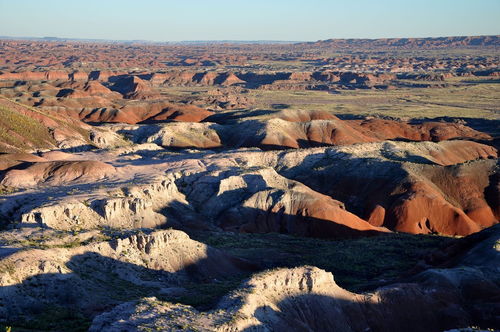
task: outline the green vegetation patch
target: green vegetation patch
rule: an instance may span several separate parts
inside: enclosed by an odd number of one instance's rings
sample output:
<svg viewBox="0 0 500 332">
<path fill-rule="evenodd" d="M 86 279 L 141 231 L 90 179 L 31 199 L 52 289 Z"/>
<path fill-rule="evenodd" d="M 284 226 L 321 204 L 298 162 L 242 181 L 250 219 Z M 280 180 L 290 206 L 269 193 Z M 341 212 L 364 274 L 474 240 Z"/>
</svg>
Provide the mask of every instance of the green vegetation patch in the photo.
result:
<svg viewBox="0 0 500 332">
<path fill-rule="evenodd" d="M 211 246 L 222 249 L 233 255 L 256 262 L 260 262 L 265 268 L 282 267 L 293 267 L 305 265 L 312 265 L 333 273 L 335 280 L 340 286 L 352 291 L 361 291 L 398 278 L 411 269 L 426 255 L 455 239 L 429 235 L 416 235 L 396 233 L 356 239 L 336 240 L 325 240 L 297 237 L 279 234 L 249 234 L 211 233 L 209 234 L 199 234 L 192 237 Z"/>
<path fill-rule="evenodd" d="M 33 147 L 38 148 L 42 148 L 49 147 L 55 144 L 55 142 L 46 128 L 36 120 L 4 107 L 0 105 L 0 141 L 20 150 L 25 150 Z M 8 150 L 0 145 L 0 152 L 13 152 Z"/>
<path fill-rule="evenodd" d="M 250 277 L 249 273 L 248 275 L 242 275 L 212 282 L 190 282 L 181 286 L 188 291 L 184 295 L 177 297 L 159 297 L 163 300 L 175 303 L 180 303 L 192 306 L 199 310 L 207 310 L 215 306 L 218 300 L 235 289 L 237 289 L 246 278 Z"/>
<path fill-rule="evenodd" d="M 80 332 L 87 331 L 91 324 L 91 320 L 76 310 L 61 306 L 54 306 L 46 306 L 40 313 L 20 321 L 15 322 L 15 324 L 5 326 L 5 331 L 10 331 L 14 332 L 19 331 L 71 331 Z"/>
</svg>

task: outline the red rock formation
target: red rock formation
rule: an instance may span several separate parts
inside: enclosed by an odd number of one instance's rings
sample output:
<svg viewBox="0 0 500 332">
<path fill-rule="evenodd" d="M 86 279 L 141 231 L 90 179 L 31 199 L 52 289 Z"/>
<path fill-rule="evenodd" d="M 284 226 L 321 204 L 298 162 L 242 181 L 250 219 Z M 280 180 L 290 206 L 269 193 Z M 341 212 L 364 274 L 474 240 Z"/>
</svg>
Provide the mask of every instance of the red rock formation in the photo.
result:
<svg viewBox="0 0 500 332">
<path fill-rule="evenodd" d="M 371 119 L 369 120 L 345 120 L 349 125 L 356 129 L 380 140 L 393 139 L 407 139 L 417 141 L 440 141 L 455 138 L 460 138 L 464 137 L 478 139 L 491 139 L 488 134 L 481 133 L 461 124 L 440 122 L 425 122 L 418 124 L 412 124 L 404 122 L 379 119 Z"/>
<path fill-rule="evenodd" d="M 221 77 L 221 80 L 220 85 L 227 86 L 229 86 L 237 84 L 242 84 L 246 82 L 244 81 L 239 78 L 233 73 L 227 73 Z"/>
<path fill-rule="evenodd" d="M 228 144 L 242 146 L 254 146 L 269 149 L 292 148 L 302 148 L 325 145 L 341 145 L 374 142 L 390 139 L 403 139 L 417 141 L 441 141 L 456 138 L 483 139 L 492 139 L 489 135 L 474 130 L 464 125 L 452 123 L 428 122 L 417 124 L 411 124 L 404 122 L 377 119 L 369 120 L 341 120 L 328 113 L 322 112 L 291 112 L 287 116 L 286 111 L 275 114 L 277 118 L 266 121 L 257 122 L 253 121 L 243 122 L 227 132 L 232 132 L 225 141 Z M 436 157 L 440 162 L 445 163 L 460 157 L 461 153 L 466 155 L 470 152 L 465 145 L 461 145 L 457 156 L 451 153 L 447 156 L 445 151 L 437 152 Z M 492 149 L 486 147 L 480 152 L 474 146 L 472 150 L 480 156 L 490 155 Z M 327 118 L 327 120 L 316 120 L 316 118 Z M 297 122 L 299 121 L 311 119 L 307 122 Z"/>
<path fill-rule="evenodd" d="M 441 142 L 441 145 L 444 149 L 434 151 L 430 151 L 430 155 L 432 156 L 435 163 L 442 165 L 451 165 L 461 163 L 465 160 L 485 159 L 492 158 L 497 158 L 497 152 L 494 147 L 486 145 L 480 145 L 474 142 L 453 140 L 451 141 L 447 141 Z"/>
<path fill-rule="evenodd" d="M 129 99 L 143 100 L 146 99 L 156 99 L 160 97 L 160 93 L 156 91 L 145 81 L 136 76 L 130 76 L 119 80 L 114 86 L 115 90 L 123 94 L 124 98 Z"/>
<path fill-rule="evenodd" d="M 168 102 L 148 102 L 142 101 L 127 104 L 119 109 L 109 108 L 91 109 L 93 108 L 83 109 L 67 109 L 59 111 L 71 117 L 80 119 L 87 122 L 99 122 L 122 123 L 136 124 L 142 122 L 156 122 L 169 121 L 192 122 L 200 122 L 214 113 L 192 105 L 173 104 Z"/>
<path fill-rule="evenodd" d="M 383 225 L 384 223 L 385 216 L 386 210 L 380 205 L 376 205 L 375 207 L 370 214 L 367 221 L 372 225 L 379 227 Z"/>
<path fill-rule="evenodd" d="M 434 233 L 450 235 L 467 235 L 498 223 L 497 212 L 499 203 L 498 172 L 495 168 L 495 160 L 481 160 L 465 163 L 463 162 L 477 159 L 477 152 L 472 151 L 474 144 L 478 151 L 484 151 L 484 145 L 470 142 L 462 142 L 471 153 L 468 155 L 462 154 L 463 159 L 455 158 L 456 164 L 447 167 L 426 164 L 424 159 L 419 161 L 400 163 L 373 159 L 359 160 L 355 159 L 345 160 L 335 158 L 324 164 L 324 170 L 312 175 L 310 169 L 304 169 L 304 173 L 295 178 L 313 189 L 345 202 L 348 209 L 375 226 L 383 226 L 393 230 L 418 234 L 429 234 Z M 497 155 L 493 148 L 491 153 L 482 158 L 493 158 Z M 452 152 L 454 147 L 443 145 Z M 455 147 L 460 143 L 457 140 Z"/>
<path fill-rule="evenodd" d="M 88 81 L 85 85 L 83 89 L 84 92 L 89 93 L 87 94 L 91 96 L 100 95 L 104 95 L 102 96 L 113 94 L 113 91 L 112 91 L 97 81 Z"/>
<path fill-rule="evenodd" d="M 89 74 L 85 72 L 77 71 L 70 74 L 69 75 L 69 79 L 72 81 L 87 81 L 89 77 Z"/>
<path fill-rule="evenodd" d="M 469 217 L 460 209 L 447 202 L 442 195 L 428 184 L 421 182 L 416 182 L 411 187 L 406 194 L 399 199 L 390 209 L 389 218 L 389 223 L 394 223 L 393 230 L 415 234 L 429 234 L 466 235 L 474 233 L 480 230 L 480 226 Z"/>
<path fill-rule="evenodd" d="M 219 75 L 218 73 L 214 72 L 207 72 L 202 74 L 201 74 L 199 78 L 196 78 L 197 83 L 199 83 L 203 85 L 212 85 L 214 84 L 216 79 Z"/>
<path fill-rule="evenodd" d="M 289 80 L 300 81 L 308 81 L 312 79 L 312 73 L 310 72 L 292 72 L 289 77 Z"/>
</svg>

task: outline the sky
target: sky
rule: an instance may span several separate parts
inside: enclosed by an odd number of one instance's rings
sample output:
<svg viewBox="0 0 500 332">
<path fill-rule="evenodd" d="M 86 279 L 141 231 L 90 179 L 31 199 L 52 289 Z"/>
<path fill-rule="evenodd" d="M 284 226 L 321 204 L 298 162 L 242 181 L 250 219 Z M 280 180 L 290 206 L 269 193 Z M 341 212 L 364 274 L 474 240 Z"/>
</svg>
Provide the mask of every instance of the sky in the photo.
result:
<svg viewBox="0 0 500 332">
<path fill-rule="evenodd" d="M 311 41 L 333 38 L 435 37 L 442 36 L 487 35 L 500 35 L 500 0 L 286 0 L 70 0 L 0 0 L 0 36 L 25 37 L 46 37 L 127 40 L 173 41 L 194 40 L 266 40 Z"/>
</svg>

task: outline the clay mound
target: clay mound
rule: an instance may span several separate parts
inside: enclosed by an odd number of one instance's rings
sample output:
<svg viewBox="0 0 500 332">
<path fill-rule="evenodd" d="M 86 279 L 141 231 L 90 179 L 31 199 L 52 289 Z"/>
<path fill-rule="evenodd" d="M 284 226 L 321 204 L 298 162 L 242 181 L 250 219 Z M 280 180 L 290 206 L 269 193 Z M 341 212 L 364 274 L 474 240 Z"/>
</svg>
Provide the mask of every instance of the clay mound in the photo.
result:
<svg viewBox="0 0 500 332">
<path fill-rule="evenodd" d="M 40 157 L 32 154 L 26 153 L 7 153 L 3 154 L 0 154 L 0 171 L 3 171 L 20 164 L 24 162 L 43 162 L 48 160 L 43 157 Z"/>
<path fill-rule="evenodd" d="M 448 165 L 458 164 L 466 161 L 480 159 L 493 159 L 498 157 L 497 150 L 491 146 L 469 141 L 454 140 L 452 141 L 443 141 L 439 143 L 440 150 L 430 151 L 430 155 L 435 163 L 443 166 Z"/>
<path fill-rule="evenodd" d="M 71 159 L 75 158 L 75 156 L 69 153 L 67 153 L 60 151 L 48 151 L 50 152 L 45 152 L 41 154 L 41 156 L 44 160 L 42 161 L 59 161 Z M 29 160 L 25 161 L 38 162 L 38 160 L 33 161 Z"/>
<path fill-rule="evenodd" d="M 241 79 L 233 73 L 225 73 L 227 74 L 223 74 L 222 77 L 219 78 L 220 82 L 219 84 L 225 86 L 229 86 L 233 85 L 246 83 L 245 81 Z"/>
<path fill-rule="evenodd" d="M 73 118 L 78 118 L 85 122 L 98 123 L 126 123 L 130 124 L 143 123 L 155 123 L 172 121 L 187 122 L 200 122 L 214 113 L 208 110 L 192 105 L 174 104 L 167 102 L 155 102 L 137 101 L 139 102 L 128 103 L 124 106 L 118 109 L 112 108 L 106 108 L 66 109 L 60 111 Z"/>
<path fill-rule="evenodd" d="M 197 77 L 195 72 L 181 71 L 183 72 L 177 73 L 168 73 L 165 78 L 165 83 L 183 85 L 188 85 L 192 83 L 197 81 Z"/>
<path fill-rule="evenodd" d="M 276 269 L 256 274 L 246 281 L 237 289 L 224 297 L 214 309 L 203 313 L 189 306 L 160 301 L 155 298 L 147 298 L 122 304 L 110 311 L 95 318 L 89 331 L 112 331 L 133 330 L 146 326 L 153 326 L 157 329 L 170 330 L 187 325 L 193 330 L 204 331 L 338 331 L 352 332 L 373 331 L 408 331 L 413 332 L 442 331 L 474 325 L 489 326 L 498 326 L 497 303 L 500 296 L 499 277 L 500 254 L 497 243 L 500 228 L 496 227 L 475 235 L 480 241 L 469 237 L 456 243 L 466 248 L 452 264 L 429 269 L 412 277 L 409 281 L 385 286 L 364 294 L 352 293 L 338 286 L 331 273 L 309 266 Z"/>
<path fill-rule="evenodd" d="M 145 81 L 136 76 L 129 76 L 120 79 L 116 81 L 114 85 L 112 86 L 112 90 L 120 92 L 124 98 L 129 99 L 143 100 L 148 99 L 158 99 L 160 96 L 159 92 L 155 90 Z"/>
<path fill-rule="evenodd" d="M 116 171 L 114 167 L 105 163 L 97 161 L 57 161 L 55 162 L 40 162 L 29 164 L 21 169 L 14 169 L 7 171 L 0 183 L 5 186 L 10 187 L 22 188 L 31 187 L 43 184 L 52 186 L 73 183 L 80 183 L 96 181 L 113 175 Z"/>
<path fill-rule="evenodd" d="M 149 81 L 153 86 L 157 86 L 162 85 L 170 78 L 171 78 L 172 74 L 170 73 L 160 73 L 156 72 L 152 74 L 149 80 Z"/>
<path fill-rule="evenodd" d="M 69 77 L 67 72 L 61 71 L 54 71 L 38 72 L 34 72 L 24 71 L 26 72 L 12 73 L 6 73 L 0 74 L 0 80 L 5 80 L 26 81 L 59 80 L 68 80 Z"/>
<path fill-rule="evenodd" d="M 209 116 L 214 113 L 208 110 L 192 105 L 169 104 L 164 107 L 161 112 L 155 115 L 141 121 L 145 123 L 150 123 L 167 121 L 188 122 L 201 122 Z"/>
<path fill-rule="evenodd" d="M 204 72 L 206 73 L 197 74 L 193 76 L 193 80 L 198 83 L 204 85 L 213 85 L 219 75 L 218 73 L 214 72 Z"/>
<path fill-rule="evenodd" d="M 302 167 L 295 167 L 292 174 L 284 170 L 284 174 L 305 184 L 314 190 L 346 203 L 346 208 L 376 226 L 383 226 L 389 229 L 412 233 L 458 235 L 467 235 L 498 223 L 497 210 L 499 193 L 495 181 L 497 175 L 496 160 L 476 160 L 476 158 L 495 158 L 496 150 L 478 143 L 453 141 L 436 144 L 427 142 L 417 143 L 389 142 L 340 147 L 332 152 L 318 155 Z M 460 163 L 444 167 L 439 165 L 431 155 L 446 155 L 442 163 L 453 160 Z M 456 155 L 446 150 L 451 148 L 459 151 Z M 312 177 L 310 169 L 318 169 Z M 461 149 L 468 154 L 460 153 Z"/>
<path fill-rule="evenodd" d="M 460 124 L 451 123 L 429 122 L 418 124 L 378 119 L 364 120 L 341 120 L 333 115 L 326 112 L 286 111 L 280 111 L 268 120 L 249 120 L 243 121 L 236 125 L 226 127 L 221 134 L 226 145 L 233 146 L 259 147 L 265 149 L 306 148 L 327 145 L 344 145 L 374 142 L 392 139 L 400 139 L 416 141 L 433 141 L 437 142 L 450 139 L 464 138 L 479 140 L 491 140 L 490 136 Z M 467 154 L 466 148 L 462 146 L 465 150 L 456 153 Z M 446 156 L 442 155 L 442 161 L 446 163 Z"/>
<path fill-rule="evenodd" d="M 84 98 L 90 96 L 89 94 L 84 91 L 76 89 L 63 89 L 58 92 L 58 93 L 56 97 L 63 98 Z M 45 99 L 41 104 L 41 105 L 46 106 L 51 106 Z M 56 104 L 52 104 L 55 105 L 61 105 L 58 103 Z"/>
<path fill-rule="evenodd" d="M 284 110 L 273 114 L 273 117 L 280 118 L 280 119 L 292 122 L 308 122 L 314 120 L 338 120 L 340 119 L 330 112 L 324 111 L 315 111 L 293 110 Z"/>
<path fill-rule="evenodd" d="M 88 81 L 85 85 L 83 89 L 85 92 L 92 96 L 97 95 L 102 95 L 104 96 L 109 95 L 114 93 L 109 89 L 97 81 Z"/>
<path fill-rule="evenodd" d="M 493 220 L 484 220 L 477 218 L 478 222 L 476 222 L 466 215 L 463 210 L 450 204 L 440 192 L 434 189 L 432 185 L 424 182 L 418 182 L 411 185 L 410 189 L 401 197 L 393 205 L 388 213 L 388 223 L 394 223 L 394 230 L 415 234 L 437 234 L 460 235 L 468 235 L 482 230 L 479 222 L 483 223 L 487 222 L 491 225 L 496 221 L 490 210 L 490 214 Z"/>
<path fill-rule="evenodd" d="M 278 190 L 261 191 L 246 200 L 240 207 L 236 207 L 224 212 L 220 218 L 223 229 L 230 231 L 235 231 L 249 233 L 273 233 L 278 232 L 302 236 L 322 238 L 341 238 L 374 235 L 389 231 L 380 227 L 373 226 L 350 212 L 346 211 L 343 204 L 328 197 L 307 189 L 299 187 L 282 193 Z"/>
<path fill-rule="evenodd" d="M 292 122 L 276 118 L 265 121 L 244 121 L 237 125 L 224 129 L 223 140 L 227 145 L 236 146 L 259 147 L 265 149 L 303 148 L 326 145 L 334 145 L 351 144 L 369 142 L 373 142 L 377 140 L 365 135 L 340 120 L 315 120 L 307 122 Z"/>
<path fill-rule="evenodd" d="M 0 117 L 0 152 L 7 152 L 30 151 L 37 149 L 72 148 L 80 146 L 86 146 L 89 144 L 88 133 L 89 127 L 82 122 L 58 115 L 40 111 L 34 108 L 30 108 L 0 97 L 0 108 L 2 112 L 2 117 Z"/>
<path fill-rule="evenodd" d="M 461 124 L 440 122 L 425 122 L 417 124 L 380 119 L 370 119 L 368 120 L 346 120 L 352 127 L 380 140 L 395 139 L 406 139 L 416 141 L 434 141 L 434 142 L 456 138 L 463 138 L 483 140 L 492 139 L 489 135 L 477 131 L 471 128 Z"/>
<path fill-rule="evenodd" d="M 230 231 L 257 233 L 264 233 L 275 232 L 305 236 L 328 238 L 336 238 L 356 236 L 366 236 L 386 232 L 387 229 L 373 226 L 346 210 L 342 203 L 312 190 L 301 183 L 289 180 L 276 173 L 273 169 L 265 168 L 257 170 L 240 171 L 232 169 L 222 172 L 218 171 L 194 175 L 194 180 L 180 178 L 177 186 L 186 192 L 186 197 L 197 213 L 204 216 L 208 219 L 214 219 L 224 229 Z"/>
<path fill-rule="evenodd" d="M 220 139 L 215 129 L 218 125 L 211 123 L 176 122 L 178 123 L 169 123 L 156 126 L 142 126 L 137 129 L 127 130 L 119 130 L 119 134 L 125 134 L 133 139 L 134 143 L 154 143 L 166 148 L 196 148 L 200 149 L 215 148 L 222 146 Z"/>
<path fill-rule="evenodd" d="M 489 160 L 485 161 L 478 161 L 473 163 L 461 164 L 447 168 L 442 169 L 425 167 L 422 173 L 428 181 L 433 183 L 438 190 L 443 193 L 443 197 L 457 207 L 464 211 L 465 215 L 472 220 L 482 229 L 496 224 L 499 220 L 498 216 L 495 212 L 500 204 L 498 182 L 499 171 L 494 160 Z"/>
<path fill-rule="evenodd" d="M 122 98 L 122 95 L 109 89 L 97 81 L 87 81 L 84 85 L 72 83 L 69 88 L 65 88 L 61 89 L 57 95 L 57 97 L 70 98 L 85 98 L 94 97 L 90 99 L 92 103 L 88 106 L 102 105 L 105 106 L 111 103 L 108 100 L 95 97 L 101 97 L 112 99 L 118 99 Z M 76 105 L 65 105 L 65 103 L 58 102 L 53 106 L 64 106 L 71 107 Z M 40 105 L 47 106 L 51 106 L 44 100 Z M 78 101 L 82 106 L 86 106 L 85 101 Z"/>
</svg>

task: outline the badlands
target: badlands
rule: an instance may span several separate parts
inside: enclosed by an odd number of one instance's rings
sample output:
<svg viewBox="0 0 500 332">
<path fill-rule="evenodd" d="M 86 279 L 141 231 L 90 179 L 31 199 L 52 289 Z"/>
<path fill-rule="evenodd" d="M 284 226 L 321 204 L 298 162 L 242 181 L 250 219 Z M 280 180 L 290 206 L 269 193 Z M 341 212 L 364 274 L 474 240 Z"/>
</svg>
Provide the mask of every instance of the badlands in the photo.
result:
<svg viewBox="0 0 500 332">
<path fill-rule="evenodd" d="M 500 329 L 500 174 L 498 154 L 500 131 L 500 36 L 358 40 L 333 40 L 292 44 L 171 44 L 103 43 L 51 40 L 0 40 L 0 326 L 13 331 L 447 331 Z"/>
</svg>

